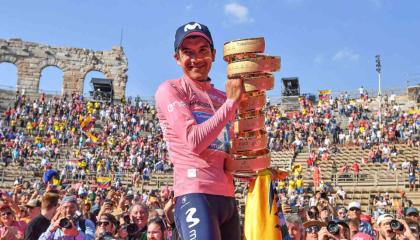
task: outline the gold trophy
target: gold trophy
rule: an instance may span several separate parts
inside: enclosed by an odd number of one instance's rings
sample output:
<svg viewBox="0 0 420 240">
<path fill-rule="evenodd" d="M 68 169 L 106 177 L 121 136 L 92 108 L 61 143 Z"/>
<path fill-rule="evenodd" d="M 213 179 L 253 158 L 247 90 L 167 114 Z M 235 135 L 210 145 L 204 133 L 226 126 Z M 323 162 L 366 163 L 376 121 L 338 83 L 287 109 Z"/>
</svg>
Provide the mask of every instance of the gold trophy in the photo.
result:
<svg viewBox="0 0 420 240">
<path fill-rule="evenodd" d="M 231 132 L 231 153 L 233 157 L 227 160 L 225 166 L 227 170 L 239 175 L 241 174 L 254 173 L 257 171 L 269 168 L 271 159 L 269 151 L 267 147 L 268 141 L 264 123 L 265 121 L 264 109 L 266 105 L 266 91 L 271 90 L 274 86 L 274 79 L 273 72 L 280 70 L 280 57 L 264 55 L 265 45 L 264 38 L 260 37 L 258 38 L 250 38 L 231 41 L 224 44 L 224 60 L 228 62 L 227 70 L 228 80 L 240 78 L 243 80 L 244 87 L 246 94 L 246 99 L 240 102 L 236 117 L 232 125 Z"/>
</svg>

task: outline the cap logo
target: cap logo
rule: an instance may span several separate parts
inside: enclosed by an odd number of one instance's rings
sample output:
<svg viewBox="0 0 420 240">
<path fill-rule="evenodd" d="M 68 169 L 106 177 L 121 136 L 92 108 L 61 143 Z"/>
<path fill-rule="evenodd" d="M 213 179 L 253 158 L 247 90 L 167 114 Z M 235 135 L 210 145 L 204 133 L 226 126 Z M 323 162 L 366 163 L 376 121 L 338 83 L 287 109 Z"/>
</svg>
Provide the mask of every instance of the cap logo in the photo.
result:
<svg viewBox="0 0 420 240">
<path fill-rule="evenodd" d="M 188 32 L 187 31 L 196 29 L 198 27 L 200 29 L 202 29 L 201 25 L 199 23 L 195 23 L 193 24 L 189 24 L 185 25 L 184 30 L 184 32 Z"/>
</svg>

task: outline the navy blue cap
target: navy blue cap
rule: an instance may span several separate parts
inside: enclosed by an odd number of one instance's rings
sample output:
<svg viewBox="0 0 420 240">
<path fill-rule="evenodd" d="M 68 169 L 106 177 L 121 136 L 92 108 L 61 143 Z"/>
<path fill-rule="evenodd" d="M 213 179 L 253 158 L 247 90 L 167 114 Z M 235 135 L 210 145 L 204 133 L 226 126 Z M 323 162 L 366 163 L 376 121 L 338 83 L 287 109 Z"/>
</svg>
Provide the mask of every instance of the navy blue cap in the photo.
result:
<svg viewBox="0 0 420 240">
<path fill-rule="evenodd" d="M 174 49 L 176 52 L 178 48 L 186 37 L 195 36 L 200 36 L 205 38 L 210 44 L 212 49 L 214 48 L 211 34 L 207 26 L 204 25 L 197 22 L 189 22 L 179 27 L 176 32 L 174 44 Z"/>
</svg>

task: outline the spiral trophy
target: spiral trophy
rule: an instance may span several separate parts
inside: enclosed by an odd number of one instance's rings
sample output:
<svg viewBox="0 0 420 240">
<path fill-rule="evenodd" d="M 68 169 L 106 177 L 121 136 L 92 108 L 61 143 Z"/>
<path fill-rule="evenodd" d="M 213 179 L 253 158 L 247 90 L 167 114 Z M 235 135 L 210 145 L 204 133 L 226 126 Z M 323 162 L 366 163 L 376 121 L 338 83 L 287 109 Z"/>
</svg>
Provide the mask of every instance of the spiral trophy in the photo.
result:
<svg viewBox="0 0 420 240">
<path fill-rule="evenodd" d="M 232 41 L 224 43 L 224 60 L 228 62 L 227 71 L 228 80 L 239 78 L 243 80 L 244 87 L 246 94 L 246 98 L 240 102 L 238 110 L 230 132 L 231 136 L 231 153 L 234 157 L 226 161 L 225 167 L 228 171 L 240 174 L 254 173 L 260 170 L 269 168 L 271 159 L 269 150 L 267 147 L 268 141 L 264 123 L 265 121 L 264 109 L 266 105 L 266 91 L 271 90 L 274 86 L 274 77 L 272 73 L 280 70 L 280 57 L 264 55 L 265 45 L 264 38 L 261 37 L 257 38 L 249 38 Z"/>
</svg>

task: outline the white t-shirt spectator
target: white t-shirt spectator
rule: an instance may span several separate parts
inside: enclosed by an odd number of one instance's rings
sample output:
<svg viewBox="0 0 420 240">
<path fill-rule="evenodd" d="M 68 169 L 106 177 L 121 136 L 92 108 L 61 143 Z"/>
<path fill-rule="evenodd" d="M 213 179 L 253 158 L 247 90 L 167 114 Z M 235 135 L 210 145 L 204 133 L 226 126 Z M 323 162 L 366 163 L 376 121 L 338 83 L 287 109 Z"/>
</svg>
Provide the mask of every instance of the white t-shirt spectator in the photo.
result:
<svg viewBox="0 0 420 240">
<path fill-rule="evenodd" d="M 410 165 L 410 164 L 411 163 L 406 160 L 404 160 L 404 161 L 401 166 L 402 166 L 402 169 L 408 169 Z"/>
</svg>

